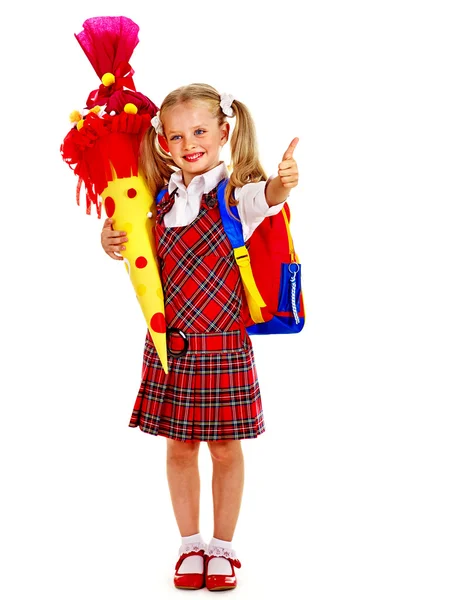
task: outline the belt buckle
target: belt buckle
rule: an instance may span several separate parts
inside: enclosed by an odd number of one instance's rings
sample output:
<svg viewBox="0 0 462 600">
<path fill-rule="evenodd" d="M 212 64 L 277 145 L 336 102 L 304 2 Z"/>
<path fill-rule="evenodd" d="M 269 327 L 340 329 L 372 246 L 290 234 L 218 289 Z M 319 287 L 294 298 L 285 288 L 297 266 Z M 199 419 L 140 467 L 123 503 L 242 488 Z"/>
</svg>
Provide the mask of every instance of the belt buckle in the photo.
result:
<svg viewBox="0 0 462 600">
<path fill-rule="evenodd" d="M 175 358 L 182 357 L 187 353 L 189 346 L 189 342 L 185 333 L 181 330 L 177 328 L 172 327 L 167 329 L 166 333 L 167 335 L 167 353 L 170 357 Z M 183 341 L 183 347 L 178 351 L 173 351 L 169 346 L 169 342 L 172 334 L 177 334 Z"/>
</svg>

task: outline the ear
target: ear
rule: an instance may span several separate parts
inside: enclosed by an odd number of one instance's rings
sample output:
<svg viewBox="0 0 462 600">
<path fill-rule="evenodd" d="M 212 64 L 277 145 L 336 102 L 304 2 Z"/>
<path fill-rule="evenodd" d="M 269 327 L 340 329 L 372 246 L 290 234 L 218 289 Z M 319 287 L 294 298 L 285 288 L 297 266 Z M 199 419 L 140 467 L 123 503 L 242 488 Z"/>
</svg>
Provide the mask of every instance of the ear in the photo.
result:
<svg viewBox="0 0 462 600">
<path fill-rule="evenodd" d="M 220 130 L 220 140 L 221 146 L 224 146 L 228 141 L 230 129 L 230 126 L 228 122 L 226 122 L 221 125 Z"/>
</svg>

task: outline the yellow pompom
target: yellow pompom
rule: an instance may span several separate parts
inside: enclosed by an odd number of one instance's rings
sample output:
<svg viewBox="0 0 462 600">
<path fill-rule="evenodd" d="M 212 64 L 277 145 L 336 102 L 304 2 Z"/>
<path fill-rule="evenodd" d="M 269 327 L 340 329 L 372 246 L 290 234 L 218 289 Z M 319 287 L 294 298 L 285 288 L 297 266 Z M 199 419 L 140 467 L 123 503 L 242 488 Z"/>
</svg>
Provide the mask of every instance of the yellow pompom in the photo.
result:
<svg viewBox="0 0 462 600">
<path fill-rule="evenodd" d="M 127 103 L 124 107 L 124 112 L 128 114 L 137 114 L 138 110 L 138 108 L 132 103 Z"/>
<path fill-rule="evenodd" d="M 74 111 L 73 110 L 69 116 L 69 119 L 71 123 L 77 123 L 82 117 L 81 113 L 79 111 L 75 110 Z"/>
<path fill-rule="evenodd" d="M 98 105 L 94 106 L 91 110 L 90 108 L 90 112 L 92 112 L 96 114 L 97 114 L 101 111 L 101 107 Z"/>
<path fill-rule="evenodd" d="M 104 86 L 108 87 L 114 83 L 115 81 L 115 76 L 111 73 L 106 73 L 102 76 L 101 80 Z"/>
<path fill-rule="evenodd" d="M 77 129 L 79 130 L 83 127 L 84 123 L 84 119 L 80 119 L 78 123 L 77 124 Z"/>
</svg>

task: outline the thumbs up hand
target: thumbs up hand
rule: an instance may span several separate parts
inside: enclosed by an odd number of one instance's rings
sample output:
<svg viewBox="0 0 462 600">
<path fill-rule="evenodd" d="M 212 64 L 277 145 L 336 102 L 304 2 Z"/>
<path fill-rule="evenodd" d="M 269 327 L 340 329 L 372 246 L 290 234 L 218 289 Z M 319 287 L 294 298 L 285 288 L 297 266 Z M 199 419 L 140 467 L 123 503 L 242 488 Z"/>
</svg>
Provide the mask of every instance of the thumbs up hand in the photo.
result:
<svg viewBox="0 0 462 600">
<path fill-rule="evenodd" d="M 288 189 L 297 186 L 298 182 L 298 169 L 297 164 L 293 156 L 294 151 L 299 141 L 299 138 L 294 138 L 289 145 L 283 156 L 282 160 L 278 166 L 278 173 L 282 187 Z"/>
<path fill-rule="evenodd" d="M 268 180 L 265 189 L 265 196 L 268 206 L 272 207 L 285 201 L 289 195 L 291 189 L 298 185 L 298 169 L 297 164 L 293 156 L 294 151 L 299 141 L 299 138 L 294 138 L 284 153 L 281 161 L 278 166 L 278 176 Z"/>
</svg>

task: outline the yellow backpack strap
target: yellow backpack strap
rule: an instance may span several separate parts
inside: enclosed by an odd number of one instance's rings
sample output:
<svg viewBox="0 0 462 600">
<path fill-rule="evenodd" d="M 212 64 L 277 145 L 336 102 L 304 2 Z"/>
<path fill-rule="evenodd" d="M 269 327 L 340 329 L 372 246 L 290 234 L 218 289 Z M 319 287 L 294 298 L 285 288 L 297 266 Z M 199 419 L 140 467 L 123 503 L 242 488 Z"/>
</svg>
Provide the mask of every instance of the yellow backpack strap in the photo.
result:
<svg viewBox="0 0 462 600">
<path fill-rule="evenodd" d="M 266 306 L 266 305 L 257 287 L 251 267 L 250 258 L 247 248 L 244 245 L 234 249 L 234 254 L 236 262 L 239 268 L 242 281 L 251 317 L 255 323 L 263 323 L 264 321 L 261 310 L 261 308 Z"/>
<path fill-rule="evenodd" d="M 263 323 L 264 321 L 261 310 L 266 305 L 257 287 L 252 270 L 249 254 L 244 242 L 242 228 L 237 207 L 233 206 L 228 210 L 225 198 L 225 190 L 228 179 L 223 179 L 218 186 L 217 195 L 219 208 L 221 217 L 225 231 L 233 249 L 235 259 L 240 271 L 241 278 L 243 285 L 251 318 L 256 323 Z"/>
</svg>

